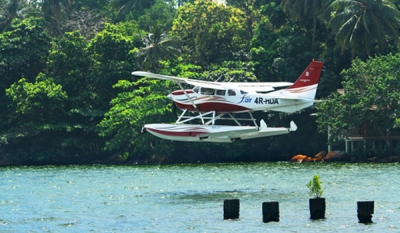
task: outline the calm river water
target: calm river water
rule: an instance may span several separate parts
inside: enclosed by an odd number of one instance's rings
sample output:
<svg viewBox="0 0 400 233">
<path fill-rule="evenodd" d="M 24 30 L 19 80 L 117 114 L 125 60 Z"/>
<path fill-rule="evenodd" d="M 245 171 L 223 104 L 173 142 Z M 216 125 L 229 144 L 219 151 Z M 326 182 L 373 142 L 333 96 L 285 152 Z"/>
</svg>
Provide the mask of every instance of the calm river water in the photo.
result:
<svg viewBox="0 0 400 233">
<path fill-rule="evenodd" d="M 0 232 L 364 232 L 400 232 L 400 164 L 330 164 L 326 163 L 304 164 L 282 163 L 248 163 L 242 164 L 151 165 L 113 166 L 66 166 L 16 167 L 0 168 Z M 320 175 L 324 190 L 323 196 L 327 202 L 326 219 L 314 221 L 309 219 L 308 192 L 306 185 L 316 172 Z M 366 225 L 358 223 L 357 212 L 357 201 L 375 200 L 375 212 L 372 219 L 374 223 Z M 262 205 L 263 201 L 280 201 L 280 222 L 262 223 Z M 240 198 L 240 219 L 223 221 L 223 199 Z"/>
</svg>

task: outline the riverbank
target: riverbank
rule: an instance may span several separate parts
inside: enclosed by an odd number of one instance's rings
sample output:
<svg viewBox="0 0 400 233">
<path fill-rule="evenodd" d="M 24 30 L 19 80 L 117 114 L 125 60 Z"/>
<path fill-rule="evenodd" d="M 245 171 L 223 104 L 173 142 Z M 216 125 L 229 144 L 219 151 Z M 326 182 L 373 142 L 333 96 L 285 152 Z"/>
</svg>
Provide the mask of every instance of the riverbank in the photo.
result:
<svg viewBox="0 0 400 233">
<path fill-rule="evenodd" d="M 328 153 L 325 151 L 321 151 L 314 156 L 312 157 L 306 155 L 300 154 L 293 156 L 290 160 L 290 162 L 304 163 L 313 162 L 358 162 L 356 163 L 365 162 L 378 162 L 385 163 L 400 162 L 400 156 L 386 156 L 366 158 L 364 157 L 358 157 L 352 156 L 349 154 L 343 151 L 332 151 Z"/>
<path fill-rule="evenodd" d="M 400 156 L 372 157 L 373 158 L 358 157 L 352 156 L 343 151 L 333 151 L 328 153 L 324 151 L 320 151 L 316 155 L 312 156 L 301 154 L 299 154 L 292 156 L 286 154 L 282 154 L 274 156 L 267 156 L 255 159 L 247 159 L 243 157 L 233 158 L 212 158 L 208 157 L 204 159 L 198 158 L 193 159 L 189 157 L 186 158 L 172 159 L 165 156 L 160 156 L 154 155 L 147 159 L 123 159 L 120 155 L 116 154 L 108 156 L 101 156 L 101 158 L 63 162 L 52 163 L 48 161 L 38 162 L 22 161 L 24 160 L 13 161 L 8 158 L 0 159 L 0 167 L 9 166 L 28 166 L 59 165 L 90 165 L 94 164 L 109 165 L 120 165 L 143 164 L 183 164 L 206 163 L 225 163 L 248 162 L 287 162 L 287 161 L 299 163 L 326 162 L 364 163 L 374 162 L 377 163 L 389 163 L 400 162 Z"/>
</svg>

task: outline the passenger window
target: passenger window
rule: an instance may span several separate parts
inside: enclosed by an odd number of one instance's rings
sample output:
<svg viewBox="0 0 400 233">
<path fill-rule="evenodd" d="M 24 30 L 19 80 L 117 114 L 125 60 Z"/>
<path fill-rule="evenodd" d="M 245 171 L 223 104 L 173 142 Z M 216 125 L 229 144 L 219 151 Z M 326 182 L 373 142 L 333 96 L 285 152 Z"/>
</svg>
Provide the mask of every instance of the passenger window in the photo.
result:
<svg viewBox="0 0 400 233">
<path fill-rule="evenodd" d="M 199 88 L 199 86 L 195 86 L 193 89 L 193 92 L 198 93 L 199 93 L 200 86 Z"/>
<path fill-rule="evenodd" d="M 241 94 L 248 94 L 248 92 L 241 90 L 240 89 Z"/>
<path fill-rule="evenodd" d="M 225 96 L 226 92 L 226 90 L 216 90 L 216 95 Z"/>
<path fill-rule="evenodd" d="M 202 87 L 200 90 L 201 94 L 208 95 L 213 95 L 214 93 L 214 89 Z"/>
<path fill-rule="evenodd" d="M 228 95 L 231 96 L 235 96 L 236 94 L 237 93 L 233 90 L 229 89 L 228 91 Z"/>
</svg>

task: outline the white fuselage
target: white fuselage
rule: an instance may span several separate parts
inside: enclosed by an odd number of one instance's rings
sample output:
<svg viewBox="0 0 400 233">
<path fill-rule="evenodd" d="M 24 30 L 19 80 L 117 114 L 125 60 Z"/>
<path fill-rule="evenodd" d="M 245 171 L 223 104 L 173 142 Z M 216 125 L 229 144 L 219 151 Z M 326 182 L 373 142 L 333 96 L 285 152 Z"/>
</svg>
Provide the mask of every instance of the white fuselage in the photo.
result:
<svg viewBox="0 0 400 233">
<path fill-rule="evenodd" d="M 291 113 L 313 105 L 317 84 L 313 85 L 313 86 L 289 89 L 284 89 L 267 93 L 246 92 L 236 89 L 220 90 L 216 90 L 209 88 L 202 88 L 196 87 L 190 90 L 177 90 L 167 96 L 181 109 L 196 112 L 205 112 L 214 111 L 224 113 L 235 113 L 253 111 L 275 111 Z"/>
</svg>

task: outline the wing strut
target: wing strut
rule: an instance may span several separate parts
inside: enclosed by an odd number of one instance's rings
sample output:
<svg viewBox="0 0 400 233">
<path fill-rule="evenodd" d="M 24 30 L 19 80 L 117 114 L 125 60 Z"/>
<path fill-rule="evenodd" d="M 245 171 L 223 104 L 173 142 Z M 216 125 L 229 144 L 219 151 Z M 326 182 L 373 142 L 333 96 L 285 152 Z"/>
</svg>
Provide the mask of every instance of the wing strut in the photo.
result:
<svg viewBox="0 0 400 233">
<path fill-rule="evenodd" d="M 228 115 L 240 126 L 241 126 L 241 125 L 233 115 L 229 113 Z"/>
<path fill-rule="evenodd" d="M 187 93 L 185 89 L 183 87 L 180 82 L 176 81 L 176 82 L 182 90 L 191 103 L 194 107 L 194 108 L 198 109 L 197 108 L 196 104 L 195 104 Z M 204 120 L 202 116 L 202 114 L 199 114 L 200 117 L 203 125 L 204 125 Z M 185 111 L 186 113 L 186 110 Z"/>
<path fill-rule="evenodd" d="M 180 121 L 185 114 L 186 114 L 187 110 L 186 108 L 184 111 L 183 109 L 183 112 L 178 118 L 176 122 L 176 123 L 180 123 Z"/>
<path fill-rule="evenodd" d="M 215 111 L 211 111 L 204 113 L 199 112 L 199 114 L 195 116 L 185 116 L 188 110 L 186 109 L 187 110 L 183 110 L 182 114 L 179 116 L 175 124 L 182 124 L 191 121 L 195 119 L 199 119 L 199 118 L 207 120 L 209 120 L 202 125 L 215 125 L 216 120 L 233 120 L 238 126 L 242 126 L 242 124 L 238 121 L 252 121 L 255 127 L 256 127 L 258 131 L 260 128 L 257 123 L 251 112 L 249 112 L 250 117 L 248 118 L 237 118 L 231 113 L 221 113 L 217 115 L 216 116 L 217 112 Z M 225 115 L 229 115 L 229 117 L 224 117 Z"/>
<path fill-rule="evenodd" d="M 206 113 L 199 113 L 199 115 L 191 117 L 186 117 L 184 116 L 187 111 L 188 110 L 184 110 L 183 112 L 176 122 L 176 124 L 180 124 L 191 121 L 192 120 L 200 118 L 204 122 L 203 120 L 204 118 L 202 117 L 210 114 L 214 114 L 213 115 L 212 117 L 206 117 L 206 119 L 215 119 L 215 111 L 211 111 Z M 208 122 L 202 124 L 207 125 L 210 123 Z M 186 120 L 181 121 L 182 118 L 186 118 Z"/>
<path fill-rule="evenodd" d="M 258 131 L 259 128 L 256 122 L 256 121 L 253 116 L 251 112 L 249 110 L 249 114 L 253 122 L 257 129 Z"/>
</svg>

